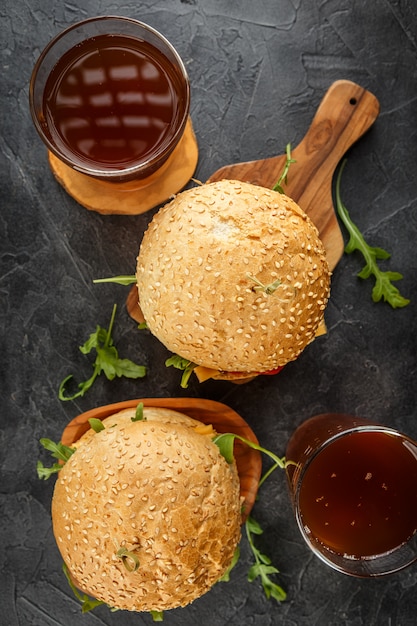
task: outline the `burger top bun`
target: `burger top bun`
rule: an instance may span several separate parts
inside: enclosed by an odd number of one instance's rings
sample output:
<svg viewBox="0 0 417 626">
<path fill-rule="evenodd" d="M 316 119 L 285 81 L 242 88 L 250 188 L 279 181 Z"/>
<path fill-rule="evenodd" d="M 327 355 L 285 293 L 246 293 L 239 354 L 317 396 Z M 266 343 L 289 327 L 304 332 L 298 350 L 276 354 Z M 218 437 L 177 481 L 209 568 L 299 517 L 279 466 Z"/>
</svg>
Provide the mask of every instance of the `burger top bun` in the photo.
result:
<svg viewBox="0 0 417 626">
<path fill-rule="evenodd" d="M 88 431 L 79 442 L 75 451 L 59 472 L 52 501 L 53 530 L 60 551 L 75 585 L 88 594 L 115 608 L 137 611 L 160 611 L 186 605 L 209 590 L 228 568 L 240 538 L 241 517 L 238 473 L 234 464 L 228 464 L 211 438 L 210 427 L 171 410 L 143 408 L 143 420 L 132 421 L 136 409 L 129 409 L 103 420 L 104 429 L 98 432 Z"/>
<path fill-rule="evenodd" d="M 250 184 L 231 180 L 224 180 L 192 188 L 181 193 L 156 213 L 142 241 L 137 264 L 137 278 L 140 306 L 149 329 L 171 351 L 199 365 L 227 372 L 265 372 L 284 365 L 297 357 L 307 344 L 313 340 L 324 313 L 329 294 L 330 274 L 323 245 L 314 224 L 295 202 L 283 194 Z"/>
</svg>

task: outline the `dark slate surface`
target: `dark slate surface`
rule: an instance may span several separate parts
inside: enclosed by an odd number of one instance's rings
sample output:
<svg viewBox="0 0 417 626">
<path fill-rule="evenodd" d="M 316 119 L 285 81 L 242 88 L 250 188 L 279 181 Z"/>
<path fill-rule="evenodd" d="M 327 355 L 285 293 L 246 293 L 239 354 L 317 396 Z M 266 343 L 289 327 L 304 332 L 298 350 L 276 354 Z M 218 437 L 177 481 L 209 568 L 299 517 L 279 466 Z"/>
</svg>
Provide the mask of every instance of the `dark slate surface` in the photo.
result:
<svg viewBox="0 0 417 626">
<path fill-rule="evenodd" d="M 61 561 L 51 533 L 50 506 L 53 482 L 39 482 L 35 469 L 36 460 L 43 456 L 38 440 L 43 436 L 58 440 L 67 421 L 93 406 L 140 396 L 199 396 L 227 402 L 253 426 L 261 442 L 282 455 L 289 435 L 304 418 L 322 411 L 348 411 L 395 426 L 417 439 L 416 383 L 417 223 L 417 108 L 417 15 L 413 0 L 305 0 L 172 0 L 102 1 L 4 0 L 0 9 L 1 100 L 0 321 L 1 326 L 0 555 L 0 623 L 5 626 L 129 626 L 153 623 L 149 615 L 109 612 L 105 607 L 83 616 L 61 572 Z M 281 154 L 287 142 L 300 142 L 326 89 L 339 77 L 354 80 L 377 95 L 382 113 L 368 134 L 350 150 L 342 188 L 345 204 L 371 243 L 390 249 L 393 258 L 385 266 L 404 273 L 401 291 L 412 300 L 408 308 L 393 311 L 387 304 L 371 302 L 371 281 L 360 281 L 356 275 L 362 266 L 360 256 L 344 255 L 334 274 L 331 299 L 326 316 L 328 333 L 277 377 L 262 377 L 244 387 L 211 381 L 199 386 L 193 379 L 188 390 L 179 389 L 177 372 L 164 368 L 165 350 L 145 332 L 140 335 L 124 309 L 125 287 L 92 285 L 94 277 L 133 273 L 139 243 L 152 212 L 136 217 L 101 216 L 77 205 L 54 180 L 47 166 L 45 150 L 32 125 L 28 108 L 28 85 L 32 66 L 48 40 L 68 24 L 100 13 L 136 17 L 158 28 L 171 40 L 186 61 L 192 84 L 192 116 L 201 153 L 196 176 L 202 181 L 223 164 Z M 188 608 L 166 614 L 167 625 L 340 626 L 411 626 L 417 619 L 417 566 L 380 580 L 356 580 L 331 571 L 309 553 L 294 526 L 283 474 L 275 474 L 265 485 L 255 511 L 266 532 L 258 541 L 281 571 L 277 579 L 288 591 L 288 600 L 281 605 L 266 600 L 259 585 L 245 581 L 251 557 L 243 540 L 242 558 L 228 585 L 221 584 Z M 69 372 L 90 375 L 90 363 L 77 349 L 97 324 L 107 324 L 114 301 L 120 305 L 114 337 L 122 355 L 149 366 L 149 375 L 141 382 L 100 380 L 84 399 L 64 404 L 57 399 L 57 385 Z"/>
</svg>

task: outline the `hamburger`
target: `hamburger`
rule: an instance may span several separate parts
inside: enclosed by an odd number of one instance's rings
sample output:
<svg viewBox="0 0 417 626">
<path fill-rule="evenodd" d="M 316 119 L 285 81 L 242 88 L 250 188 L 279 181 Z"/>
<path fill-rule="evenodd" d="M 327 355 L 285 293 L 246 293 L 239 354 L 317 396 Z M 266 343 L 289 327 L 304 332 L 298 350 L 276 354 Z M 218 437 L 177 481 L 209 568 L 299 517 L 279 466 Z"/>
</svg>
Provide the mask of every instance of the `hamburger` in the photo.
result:
<svg viewBox="0 0 417 626">
<path fill-rule="evenodd" d="M 59 471 L 52 499 L 52 519 L 54 536 L 73 585 L 81 591 L 114 608 L 135 611 L 159 612 L 186 605 L 208 591 L 230 567 L 241 534 L 240 527 L 242 521 L 240 487 L 236 464 L 227 462 L 212 439 L 215 434 L 212 427 L 172 409 L 144 407 L 139 419 L 135 408 L 125 409 L 104 419 L 99 430 L 90 428 L 71 448 L 73 452 Z"/>
<path fill-rule="evenodd" d="M 237 380 L 250 379 L 260 374 L 275 373 L 289 362 L 295 360 L 310 342 L 323 331 L 323 320 L 330 289 L 330 272 L 324 248 L 315 225 L 296 203 L 284 194 L 255 185 L 233 180 L 223 180 L 205 184 L 182 192 L 155 214 L 143 238 L 138 255 L 136 277 L 140 307 L 148 329 L 172 352 L 191 364 L 200 381 L 210 378 Z"/>
</svg>

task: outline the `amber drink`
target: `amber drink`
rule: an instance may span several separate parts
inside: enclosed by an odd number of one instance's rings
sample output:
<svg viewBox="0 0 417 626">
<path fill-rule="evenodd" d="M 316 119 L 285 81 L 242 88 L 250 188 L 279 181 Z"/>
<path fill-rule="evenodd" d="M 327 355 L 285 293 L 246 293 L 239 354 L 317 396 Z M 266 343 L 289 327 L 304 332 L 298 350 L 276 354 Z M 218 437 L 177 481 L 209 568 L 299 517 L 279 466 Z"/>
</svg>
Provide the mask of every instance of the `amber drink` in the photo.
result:
<svg viewBox="0 0 417 626">
<path fill-rule="evenodd" d="M 377 576 L 397 571 L 417 560 L 417 443 L 396 430 L 348 415 L 326 414 L 316 416 L 301 424 L 289 441 L 286 453 L 288 481 L 298 524 L 305 541 L 320 558 L 337 570 L 356 576 Z"/>
<path fill-rule="evenodd" d="M 72 26 L 56 37 L 43 51 L 33 71 L 30 88 L 30 101 L 33 120 L 41 137 L 51 152 L 65 163 L 77 171 L 99 179 L 120 182 L 148 177 L 161 167 L 170 155 L 183 134 L 189 113 L 189 82 L 183 62 L 171 44 L 159 33 L 149 26 L 128 18 L 105 16 L 86 20 Z"/>
</svg>

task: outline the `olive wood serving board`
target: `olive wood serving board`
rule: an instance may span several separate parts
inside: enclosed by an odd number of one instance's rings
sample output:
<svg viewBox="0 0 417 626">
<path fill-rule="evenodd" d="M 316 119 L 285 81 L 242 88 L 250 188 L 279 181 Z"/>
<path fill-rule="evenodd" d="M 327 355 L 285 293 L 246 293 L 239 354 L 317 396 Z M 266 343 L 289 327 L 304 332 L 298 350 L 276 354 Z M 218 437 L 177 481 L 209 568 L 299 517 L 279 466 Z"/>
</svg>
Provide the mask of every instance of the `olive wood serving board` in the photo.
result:
<svg viewBox="0 0 417 626">
<path fill-rule="evenodd" d="M 332 192 L 332 180 L 336 167 L 346 152 L 370 127 L 377 118 L 379 111 L 379 102 L 373 94 L 353 82 L 346 80 L 338 80 L 331 85 L 321 102 L 306 134 L 302 140 L 291 152 L 291 157 L 297 161 L 290 166 L 287 182 L 282 185 L 286 194 L 299 204 L 316 225 L 326 249 L 330 269 L 333 270 L 343 253 L 344 247 L 343 239 L 333 205 Z M 211 175 L 207 183 L 225 179 L 233 179 L 272 188 L 276 183 L 286 163 L 286 154 L 274 157 L 224 166 Z"/>
<path fill-rule="evenodd" d="M 69 446 L 80 438 L 90 427 L 88 420 L 92 418 L 103 419 L 125 409 L 136 407 L 140 402 L 149 407 L 160 407 L 178 411 L 190 417 L 207 424 L 212 424 L 217 433 L 234 433 L 258 445 L 258 441 L 252 429 L 240 415 L 228 406 L 220 402 L 196 398 L 145 398 L 124 401 L 95 408 L 81 414 L 68 423 L 63 432 L 61 440 L 62 444 Z M 262 460 L 260 452 L 235 439 L 234 453 L 240 480 L 241 496 L 244 500 L 244 506 L 242 510 L 242 516 L 243 522 L 249 514 L 255 502 L 262 469 Z"/>
</svg>

